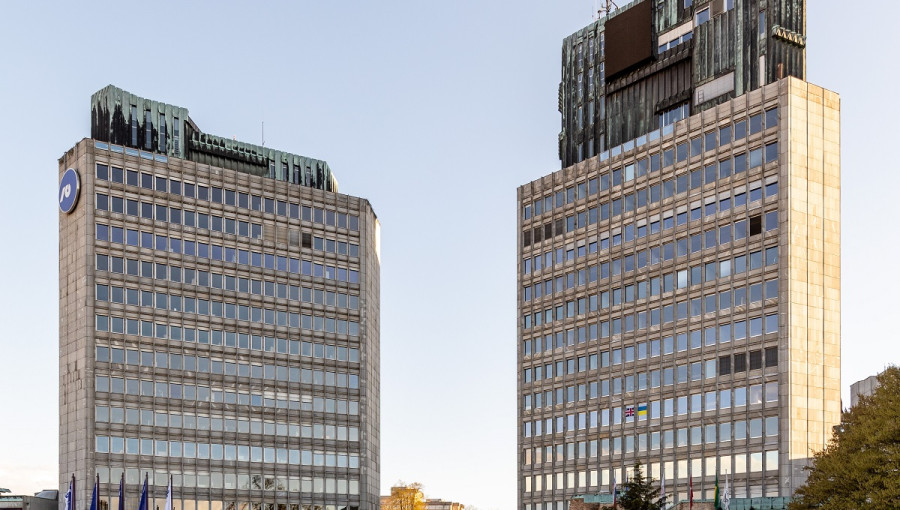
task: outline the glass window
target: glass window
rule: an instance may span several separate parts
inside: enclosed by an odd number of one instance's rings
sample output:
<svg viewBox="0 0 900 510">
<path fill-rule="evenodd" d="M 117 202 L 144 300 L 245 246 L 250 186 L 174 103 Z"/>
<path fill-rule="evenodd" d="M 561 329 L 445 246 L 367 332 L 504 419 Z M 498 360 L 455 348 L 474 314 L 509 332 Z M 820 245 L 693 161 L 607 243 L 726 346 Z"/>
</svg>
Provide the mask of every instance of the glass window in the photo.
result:
<svg viewBox="0 0 900 510">
<path fill-rule="evenodd" d="M 705 8 L 700 11 L 696 14 L 696 18 L 695 25 L 700 25 L 709 21 L 710 17 L 710 12 L 709 8 Z"/>
<path fill-rule="evenodd" d="M 704 137 L 704 147 L 706 151 L 712 150 L 717 147 L 717 134 L 714 130 L 713 132 L 706 133 Z"/>
<path fill-rule="evenodd" d="M 677 144 L 676 148 L 677 158 L 677 162 L 685 161 L 688 157 L 688 143 Z"/>
<path fill-rule="evenodd" d="M 740 140 L 746 137 L 747 133 L 747 121 L 742 121 L 734 123 L 734 140 Z"/>
<path fill-rule="evenodd" d="M 765 111 L 765 128 L 768 129 L 778 126 L 778 108 L 776 107 Z M 764 30 L 764 23 L 761 23 L 761 30 Z M 761 14 L 761 20 L 764 20 L 764 14 Z"/>
<path fill-rule="evenodd" d="M 751 116 L 749 120 L 750 132 L 751 135 L 761 132 L 763 127 L 763 115 L 762 113 Z"/>
<path fill-rule="evenodd" d="M 720 145 L 724 145 L 728 144 L 732 142 L 732 126 L 728 125 L 723 127 L 719 129 L 719 141 Z"/>
<path fill-rule="evenodd" d="M 690 140 L 690 152 L 692 158 L 698 156 L 702 153 L 702 139 L 699 137 Z"/>
<path fill-rule="evenodd" d="M 751 150 L 749 160 L 751 169 L 761 166 L 763 163 L 763 148 L 759 148 Z"/>
</svg>

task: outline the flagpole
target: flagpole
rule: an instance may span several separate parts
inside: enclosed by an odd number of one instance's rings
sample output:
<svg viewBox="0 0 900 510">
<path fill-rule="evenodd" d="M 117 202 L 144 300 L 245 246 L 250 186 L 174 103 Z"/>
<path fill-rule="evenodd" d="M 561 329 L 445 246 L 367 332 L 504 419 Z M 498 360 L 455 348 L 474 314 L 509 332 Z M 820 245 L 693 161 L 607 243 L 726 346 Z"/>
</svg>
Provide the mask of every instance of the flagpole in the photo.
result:
<svg viewBox="0 0 900 510">
<path fill-rule="evenodd" d="M 613 509 L 615 510 L 617 507 L 617 483 L 615 471 L 615 468 L 613 468 L 612 488 L 613 498 L 614 498 L 613 505 Z"/>
<path fill-rule="evenodd" d="M 720 498 L 718 473 L 717 472 L 715 477 L 714 496 L 714 504 L 715 510 L 721 510 Z"/>
<path fill-rule="evenodd" d="M 118 504 L 117 506 L 118 510 L 125 510 L 125 498 L 124 475 L 124 469 L 121 474 L 120 480 L 119 493 Z"/>
<path fill-rule="evenodd" d="M 726 470 L 726 484 L 724 498 L 722 502 L 722 510 L 730 510 L 730 503 L 731 497 L 730 493 L 729 474 L 728 470 Z"/>
<path fill-rule="evenodd" d="M 64 496 L 65 502 L 65 510 L 72 510 L 73 485 L 74 474 L 71 478 L 66 492 Z"/>
<path fill-rule="evenodd" d="M 99 494 L 99 475 L 96 475 L 95 482 L 92 492 L 91 502 L 89 510 L 98 510 L 99 502 L 98 504 Z"/>
<path fill-rule="evenodd" d="M 169 485 L 168 486 L 165 506 L 165 510 L 173 510 L 172 486 L 172 475 L 170 475 Z"/>
<path fill-rule="evenodd" d="M 145 471 L 145 479 L 143 485 L 139 502 L 139 506 L 138 510 L 149 510 L 148 505 L 149 507 L 148 486 L 148 475 Z"/>
</svg>

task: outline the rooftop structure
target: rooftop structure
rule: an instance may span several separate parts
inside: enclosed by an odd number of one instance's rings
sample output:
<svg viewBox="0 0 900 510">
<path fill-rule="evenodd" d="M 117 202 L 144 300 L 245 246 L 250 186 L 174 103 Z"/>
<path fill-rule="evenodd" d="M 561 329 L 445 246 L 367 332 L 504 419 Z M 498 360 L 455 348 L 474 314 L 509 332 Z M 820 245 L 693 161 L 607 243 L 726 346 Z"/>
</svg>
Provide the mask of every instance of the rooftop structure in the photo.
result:
<svg viewBox="0 0 900 510">
<path fill-rule="evenodd" d="M 559 155 L 563 168 L 616 148 L 655 131 L 671 129 L 671 124 L 787 76 L 805 79 L 805 0 L 760 1 L 752 0 L 639 0 L 624 5 L 566 38 L 563 43 L 559 107 L 562 117 L 562 127 L 559 137 Z"/>
<path fill-rule="evenodd" d="M 100 141 L 236 171 L 275 179 L 327 191 L 338 192 L 336 179 L 325 161 L 315 159 L 202 132 L 185 108 L 137 96 L 110 84 L 91 96 L 91 138 Z"/>
</svg>

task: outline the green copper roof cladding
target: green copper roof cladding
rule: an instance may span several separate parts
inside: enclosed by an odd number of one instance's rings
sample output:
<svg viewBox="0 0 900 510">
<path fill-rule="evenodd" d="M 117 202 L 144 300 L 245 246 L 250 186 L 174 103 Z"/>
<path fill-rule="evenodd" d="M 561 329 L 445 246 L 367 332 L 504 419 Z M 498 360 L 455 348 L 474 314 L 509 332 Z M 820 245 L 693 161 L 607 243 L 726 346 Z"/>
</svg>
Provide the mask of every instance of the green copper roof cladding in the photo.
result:
<svg viewBox="0 0 900 510">
<path fill-rule="evenodd" d="M 561 75 L 558 97 L 562 126 L 558 139 L 561 165 L 566 167 L 615 148 L 693 114 L 718 105 L 787 76 L 806 78 L 806 0 L 636 0 L 631 2 L 619 2 L 620 7 L 568 36 L 563 40 Z"/>
<path fill-rule="evenodd" d="M 269 177 L 274 179 L 333 192 L 338 192 L 338 184 L 327 162 L 202 132 L 190 117 L 187 109 L 137 96 L 110 84 L 91 96 L 91 137 L 96 140 L 131 147 L 250 174 Z"/>
</svg>

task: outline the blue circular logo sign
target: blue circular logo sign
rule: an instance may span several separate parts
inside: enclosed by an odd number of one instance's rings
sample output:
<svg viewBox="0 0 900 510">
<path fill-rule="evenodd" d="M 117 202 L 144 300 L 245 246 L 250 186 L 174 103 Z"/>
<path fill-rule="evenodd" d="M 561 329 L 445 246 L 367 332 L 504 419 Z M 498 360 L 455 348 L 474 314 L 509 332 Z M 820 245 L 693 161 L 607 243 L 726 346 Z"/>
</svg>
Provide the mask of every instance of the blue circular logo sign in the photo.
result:
<svg viewBox="0 0 900 510">
<path fill-rule="evenodd" d="M 58 198 L 59 200 L 59 207 L 62 212 L 67 214 L 73 211 L 78 201 L 80 190 L 80 182 L 77 172 L 70 167 L 64 174 L 60 182 Z"/>
</svg>

